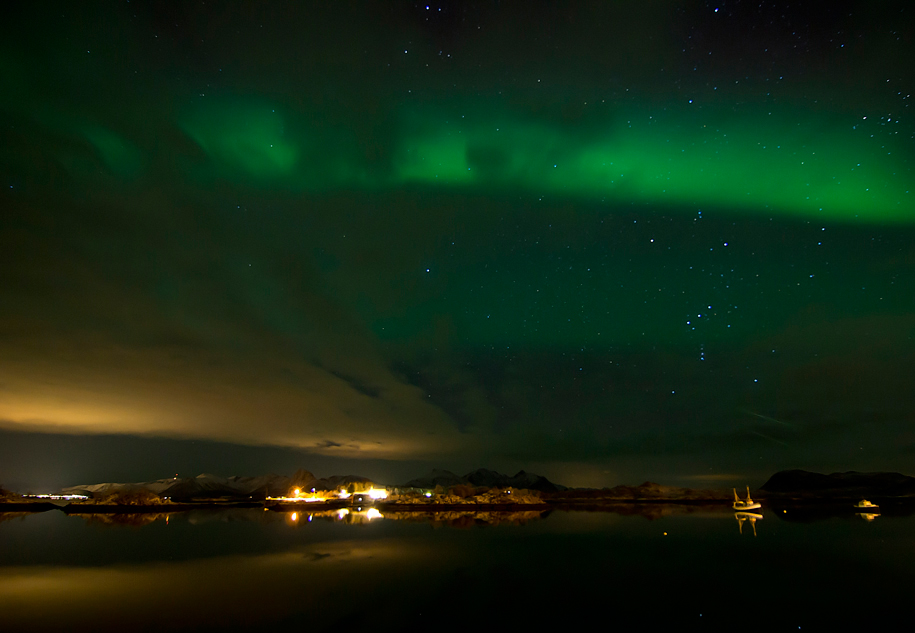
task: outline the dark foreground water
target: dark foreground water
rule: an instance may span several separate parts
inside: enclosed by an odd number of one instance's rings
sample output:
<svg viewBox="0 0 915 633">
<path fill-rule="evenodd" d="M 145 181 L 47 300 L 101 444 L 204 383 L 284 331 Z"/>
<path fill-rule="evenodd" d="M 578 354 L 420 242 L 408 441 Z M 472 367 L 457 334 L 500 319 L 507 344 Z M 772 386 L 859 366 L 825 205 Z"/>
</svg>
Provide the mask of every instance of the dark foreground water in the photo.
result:
<svg viewBox="0 0 915 633">
<path fill-rule="evenodd" d="M 350 516 L 337 518 L 249 510 L 88 519 L 53 511 L 22 516 L 4 515 L 0 528 L 0 630 L 137 631 L 204 630 L 570 630 L 847 630 L 856 625 L 883 629 L 907 613 L 915 595 L 915 516 L 880 517 L 870 522 L 853 515 L 795 519 L 781 511 L 762 510 L 762 519 L 740 525 L 731 511 L 652 507 L 646 515 L 556 512 L 505 517 L 442 517 L 437 521 Z"/>
</svg>

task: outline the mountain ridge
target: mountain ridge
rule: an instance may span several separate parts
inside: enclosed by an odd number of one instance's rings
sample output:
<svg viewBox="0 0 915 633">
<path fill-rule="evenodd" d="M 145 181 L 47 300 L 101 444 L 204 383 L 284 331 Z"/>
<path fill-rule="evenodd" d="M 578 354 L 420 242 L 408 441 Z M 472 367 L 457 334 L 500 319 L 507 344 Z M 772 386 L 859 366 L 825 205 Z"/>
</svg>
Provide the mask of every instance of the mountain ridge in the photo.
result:
<svg viewBox="0 0 915 633">
<path fill-rule="evenodd" d="M 226 477 L 210 473 L 202 473 L 194 477 L 160 479 L 144 482 L 82 484 L 61 489 L 62 494 L 82 494 L 96 499 L 115 494 L 145 492 L 176 501 L 190 501 L 200 499 L 226 498 L 237 499 L 264 499 L 269 496 L 283 496 L 289 494 L 292 489 L 299 488 L 304 491 L 338 490 L 342 488 L 367 489 L 381 484 L 368 478 L 356 475 L 336 475 L 319 478 L 306 469 L 300 469 L 291 477 L 273 474 L 254 476 L 234 476 Z M 552 483 L 545 477 L 520 470 L 514 477 L 481 468 L 461 477 L 448 470 L 434 469 L 423 477 L 411 480 L 401 486 L 388 486 L 395 488 L 412 488 L 433 489 L 439 486 L 446 488 L 459 485 L 494 488 L 510 488 L 537 490 L 543 492 L 565 491 L 567 487 Z"/>
<path fill-rule="evenodd" d="M 336 475 L 319 478 L 307 470 L 300 469 L 290 477 L 276 474 L 225 477 L 208 473 L 186 478 L 168 478 L 145 482 L 84 484 L 62 488 L 63 494 L 82 494 L 97 500 L 115 494 L 151 494 L 176 501 L 191 501 L 205 499 L 262 500 L 269 496 L 286 496 L 296 487 L 306 492 L 350 489 L 350 493 L 382 485 L 370 479 L 355 475 Z M 638 486 L 618 485 L 613 488 L 593 489 L 568 488 L 539 475 L 521 470 L 511 476 L 482 467 L 461 476 L 447 470 L 434 469 L 425 475 L 388 488 L 432 490 L 438 487 L 448 490 L 453 487 L 532 490 L 553 495 L 555 500 L 598 498 L 639 499 L 714 499 L 730 497 L 730 490 L 714 490 L 679 488 L 646 482 Z M 818 499 L 866 497 L 915 497 L 915 478 L 895 472 L 863 472 L 851 471 L 826 474 L 796 469 L 777 472 L 753 493 L 764 497 L 788 497 Z"/>
<path fill-rule="evenodd" d="M 567 487 L 552 482 L 543 476 L 534 474 L 521 470 L 513 477 L 484 468 L 480 468 L 460 477 L 451 471 L 434 469 L 425 476 L 408 481 L 402 487 L 419 488 L 433 488 L 439 485 L 445 488 L 457 485 L 468 485 L 477 487 L 502 488 L 513 488 L 533 490 L 550 493 L 564 491 Z"/>
<path fill-rule="evenodd" d="M 835 497 L 844 496 L 853 497 L 865 495 L 880 496 L 915 496 L 915 478 L 896 472 L 867 472 L 849 471 L 824 474 L 798 469 L 780 471 L 771 476 L 759 489 L 770 495 L 815 495 L 821 497 Z"/>
</svg>

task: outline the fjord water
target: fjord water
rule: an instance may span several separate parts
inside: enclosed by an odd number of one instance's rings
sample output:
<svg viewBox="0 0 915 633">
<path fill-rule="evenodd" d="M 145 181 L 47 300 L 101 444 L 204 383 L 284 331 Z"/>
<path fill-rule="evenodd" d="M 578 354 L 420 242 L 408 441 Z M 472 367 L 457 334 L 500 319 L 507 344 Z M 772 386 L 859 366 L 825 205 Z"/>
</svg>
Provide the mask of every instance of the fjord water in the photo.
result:
<svg viewBox="0 0 915 633">
<path fill-rule="evenodd" d="M 365 627 L 384 630 L 567 630 L 573 628 L 651 630 L 670 625 L 683 630 L 822 630 L 840 626 L 887 624 L 906 609 L 915 586 L 913 516 L 880 517 L 870 522 L 851 514 L 795 522 L 788 513 L 762 510 L 763 519 L 738 525 L 733 512 L 725 509 L 685 509 L 656 506 L 644 515 L 555 511 L 544 516 L 519 516 L 494 524 L 467 516 L 456 521 L 331 519 L 253 510 L 201 511 L 157 516 L 134 515 L 119 522 L 70 516 L 58 511 L 7 517 L 0 525 L 0 630 L 162 631 L 167 630 L 356 630 Z"/>
</svg>

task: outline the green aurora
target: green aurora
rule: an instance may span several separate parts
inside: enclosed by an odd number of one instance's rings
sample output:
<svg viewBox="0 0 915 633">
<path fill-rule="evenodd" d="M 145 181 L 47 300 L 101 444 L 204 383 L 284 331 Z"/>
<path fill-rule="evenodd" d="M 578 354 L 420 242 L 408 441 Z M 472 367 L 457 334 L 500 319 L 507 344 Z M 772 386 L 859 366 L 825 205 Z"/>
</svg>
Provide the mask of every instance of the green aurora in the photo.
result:
<svg viewBox="0 0 915 633">
<path fill-rule="evenodd" d="M 0 425 L 8 435 L 68 433 L 107 442 L 120 433 L 142 442 L 226 442 L 253 452 L 264 446 L 373 462 L 383 475 L 405 459 L 453 469 L 554 467 L 568 483 L 609 484 L 663 474 L 769 473 L 782 467 L 901 468 L 913 449 L 911 368 L 915 354 L 915 216 L 909 27 L 895 24 L 896 5 L 863 16 L 830 9 L 807 32 L 760 8 L 659 3 L 590 5 L 571 17 L 554 6 L 469 7 L 434 25 L 421 6 L 391 4 L 271 8 L 217 3 L 218 8 L 92 7 L 71 16 L 62 4 L 40 21 L 33 7 L 19 6 L 0 42 L 0 160 L 5 216 L 0 232 Z M 212 448 L 210 471 L 225 471 L 224 448 Z M 119 451 L 94 447 L 83 462 Z"/>
<path fill-rule="evenodd" d="M 742 213 L 877 224 L 907 224 L 915 221 L 915 203 L 912 196 L 911 131 L 891 118 L 809 111 L 799 107 L 746 103 L 740 109 L 672 103 L 661 107 L 636 103 L 617 108 L 600 103 L 589 106 L 596 112 L 581 115 L 587 122 L 573 125 L 530 115 L 486 102 L 467 100 L 461 108 L 441 103 L 399 108 L 389 139 L 363 138 L 309 113 L 295 112 L 264 101 L 241 98 L 203 99 L 180 115 L 175 125 L 187 135 L 188 152 L 206 156 L 205 162 L 189 157 L 180 165 L 180 177 L 202 185 L 220 180 L 243 180 L 254 186 L 303 192 L 346 190 L 384 191 L 406 186 L 420 186 L 482 194 L 522 194 L 614 203 L 643 202 L 687 208 L 710 206 Z M 73 144 L 85 143 L 113 175 L 131 180 L 157 157 L 143 154 L 138 141 L 97 125 L 73 123 L 61 131 Z M 367 158 L 365 146 L 381 142 Z"/>
</svg>

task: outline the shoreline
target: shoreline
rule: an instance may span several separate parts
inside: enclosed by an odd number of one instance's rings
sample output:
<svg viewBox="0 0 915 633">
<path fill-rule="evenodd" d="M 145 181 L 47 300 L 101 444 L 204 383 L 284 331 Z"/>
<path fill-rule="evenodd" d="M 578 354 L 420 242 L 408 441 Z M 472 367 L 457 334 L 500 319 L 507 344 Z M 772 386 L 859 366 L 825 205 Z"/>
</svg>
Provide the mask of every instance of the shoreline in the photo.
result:
<svg viewBox="0 0 915 633">
<path fill-rule="evenodd" d="M 59 510 L 66 514 L 150 514 L 173 513 L 197 510 L 244 509 L 262 509 L 277 512 L 295 512 L 307 509 L 318 511 L 358 508 L 374 508 L 381 512 L 403 512 L 424 513 L 450 511 L 478 512 L 561 511 L 611 512 L 648 506 L 712 507 L 733 510 L 730 500 L 702 498 L 654 498 L 582 498 L 546 499 L 539 503 L 423 503 L 381 502 L 359 505 L 339 501 L 308 503 L 272 503 L 260 501 L 238 501 L 216 500 L 179 503 L 147 504 L 99 504 L 75 502 L 60 504 L 49 502 L 0 502 L 0 513 L 40 513 L 52 510 Z M 832 509 L 845 513 L 855 513 L 854 505 L 862 497 L 856 496 L 819 498 L 799 496 L 774 496 L 758 497 L 764 509 L 775 511 L 806 508 L 824 511 Z M 915 510 L 915 497 L 870 497 L 882 509 Z"/>
</svg>

